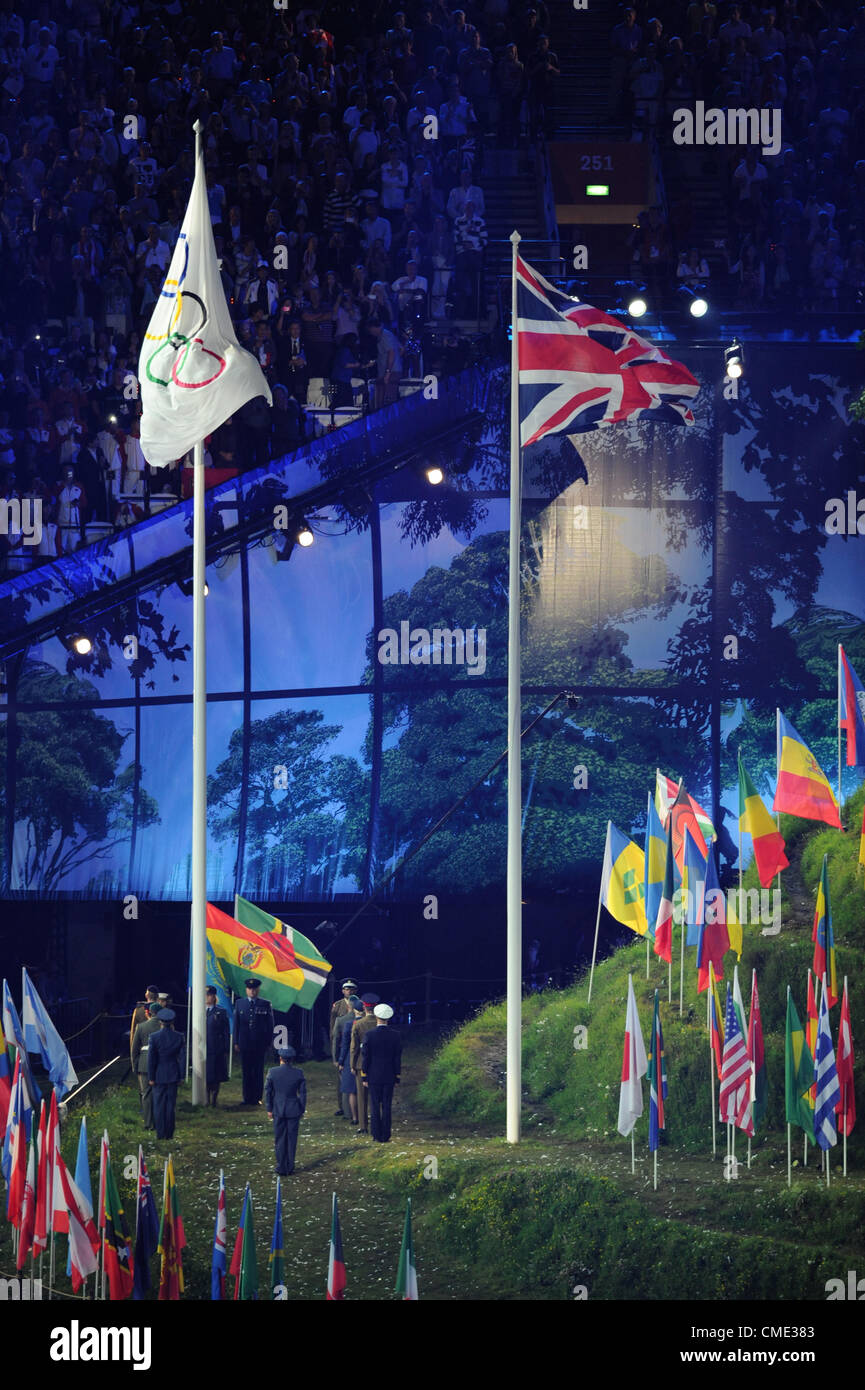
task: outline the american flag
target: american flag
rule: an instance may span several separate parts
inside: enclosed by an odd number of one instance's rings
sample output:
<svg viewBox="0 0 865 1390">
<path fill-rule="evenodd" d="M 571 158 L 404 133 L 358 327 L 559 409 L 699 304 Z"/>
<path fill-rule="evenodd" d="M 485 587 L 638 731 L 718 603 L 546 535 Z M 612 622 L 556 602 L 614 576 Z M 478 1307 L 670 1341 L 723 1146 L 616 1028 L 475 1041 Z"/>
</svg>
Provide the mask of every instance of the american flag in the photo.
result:
<svg viewBox="0 0 865 1390">
<path fill-rule="evenodd" d="M 751 1096 L 751 1062 L 730 987 L 728 983 L 719 1098 L 719 1110 L 721 1120 L 734 1125 L 749 1135 L 754 1135 Z"/>
<path fill-rule="evenodd" d="M 549 434 L 590 431 L 653 412 L 653 418 L 692 425 L 695 419 L 689 405 L 699 391 L 699 384 L 687 368 L 618 320 L 558 290 L 518 256 L 516 261 L 520 420 L 523 448 Z"/>
</svg>

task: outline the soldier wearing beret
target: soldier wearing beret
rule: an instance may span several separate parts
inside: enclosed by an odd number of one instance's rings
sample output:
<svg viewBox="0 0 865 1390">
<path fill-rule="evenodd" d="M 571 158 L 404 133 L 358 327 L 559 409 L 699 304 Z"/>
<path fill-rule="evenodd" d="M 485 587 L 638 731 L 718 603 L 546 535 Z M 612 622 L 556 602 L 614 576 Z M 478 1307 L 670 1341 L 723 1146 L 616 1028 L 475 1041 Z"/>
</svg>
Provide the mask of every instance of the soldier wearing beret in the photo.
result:
<svg viewBox="0 0 865 1390">
<path fill-rule="evenodd" d="M 149 1083 L 149 1045 L 151 1036 L 159 1029 L 159 1006 L 151 1001 L 144 1006 L 145 1019 L 137 1025 L 133 1038 L 131 1056 L 133 1070 L 137 1074 L 140 1097 L 140 1105 L 144 1128 L 150 1130 L 154 1128 L 152 1101 L 153 1093 Z"/>
<path fill-rule="evenodd" d="M 148 1059 L 149 1082 L 153 1092 L 153 1114 L 157 1139 L 170 1139 L 174 1136 L 177 1088 L 184 1075 L 184 1062 L 185 1044 L 183 1036 L 174 1030 L 175 1012 L 170 1009 L 161 1009 L 158 1017 L 159 1031 L 153 1034 L 150 1041 Z"/>
<path fill-rule="evenodd" d="M 274 1019 L 270 1001 L 259 998 L 260 980 L 251 977 L 245 981 L 246 997 L 238 999 L 235 1004 L 235 1050 L 240 1053 L 242 1069 L 242 1092 L 244 1105 L 261 1104 L 263 1089 L 263 1065 L 266 1052 L 273 1047 Z"/>
<path fill-rule="evenodd" d="M 342 982 L 342 997 L 332 1005 L 330 1017 L 330 1035 L 331 1053 L 334 1066 L 338 1069 L 339 1065 L 337 1052 L 338 1038 L 338 1027 L 342 1018 L 353 1011 L 348 1001 L 357 988 L 356 982 L 349 978 Z M 342 1094 L 339 1070 L 337 1070 L 337 1087 L 336 1096 L 338 1109 L 334 1112 L 338 1116 L 343 1116 Z"/>
<path fill-rule="evenodd" d="M 305 1112 L 307 1095 L 304 1073 L 292 1064 L 295 1054 L 293 1047 L 278 1048 L 279 1065 L 268 1071 L 265 1086 L 265 1100 L 268 1116 L 274 1123 L 275 1170 L 281 1177 L 294 1173 L 297 1140 L 300 1119 Z"/>
<path fill-rule="evenodd" d="M 368 1109 L 369 1101 L 369 1091 L 361 1082 L 361 1051 L 363 1039 L 369 1031 L 378 1025 L 373 1012 L 374 1007 L 380 1002 L 379 995 L 372 993 L 366 993 L 361 998 L 364 1013 L 353 1025 L 351 1032 L 350 1047 L 350 1065 L 357 1082 L 358 1128 L 360 1133 L 369 1133 Z"/>
</svg>

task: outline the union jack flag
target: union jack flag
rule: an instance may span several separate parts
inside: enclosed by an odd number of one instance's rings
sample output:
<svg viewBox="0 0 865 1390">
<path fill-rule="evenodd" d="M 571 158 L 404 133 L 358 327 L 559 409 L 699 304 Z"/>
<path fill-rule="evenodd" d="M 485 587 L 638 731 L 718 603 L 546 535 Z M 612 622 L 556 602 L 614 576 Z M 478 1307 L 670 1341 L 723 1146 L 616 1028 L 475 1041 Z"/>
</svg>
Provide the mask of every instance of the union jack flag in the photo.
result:
<svg viewBox="0 0 865 1390">
<path fill-rule="evenodd" d="M 517 256 L 517 316 L 521 442 L 523 448 L 551 433 L 583 433 L 653 412 L 654 418 L 692 425 L 695 420 L 689 404 L 701 388 L 688 369 L 618 320 L 558 290 Z"/>
</svg>

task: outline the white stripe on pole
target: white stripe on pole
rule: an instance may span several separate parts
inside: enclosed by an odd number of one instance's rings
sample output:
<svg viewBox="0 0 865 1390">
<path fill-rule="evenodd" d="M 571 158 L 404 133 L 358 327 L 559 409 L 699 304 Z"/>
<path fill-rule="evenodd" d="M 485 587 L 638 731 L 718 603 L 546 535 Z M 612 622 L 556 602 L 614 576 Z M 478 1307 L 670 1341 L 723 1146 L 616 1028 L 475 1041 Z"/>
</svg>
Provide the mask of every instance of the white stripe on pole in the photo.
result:
<svg viewBox="0 0 865 1390">
<path fill-rule="evenodd" d="M 507 766 L 508 788 L 507 811 L 507 959 L 506 1138 L 509 1143 L 519 1143 L 521 1128 L 522 901 L 521 830 L 522 805 L 521 788 L 521 681 L 520 634 L 521 455 L 519 403 L 519 360 L 517 314 L 517 256 L 521 236 L 515 230 L 510 237 L 512 248 L 512 294 L 511 339 L 509 587 L 508 592 L 508 753 Z"/>
</svg>

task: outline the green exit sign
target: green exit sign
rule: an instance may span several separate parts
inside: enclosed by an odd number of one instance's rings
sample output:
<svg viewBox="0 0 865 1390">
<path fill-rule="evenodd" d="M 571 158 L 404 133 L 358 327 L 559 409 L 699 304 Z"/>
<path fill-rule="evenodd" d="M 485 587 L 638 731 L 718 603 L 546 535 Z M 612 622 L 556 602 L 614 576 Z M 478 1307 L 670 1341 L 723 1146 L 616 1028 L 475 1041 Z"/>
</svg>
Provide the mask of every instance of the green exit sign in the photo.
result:
<svg viewBox="0 0 865 1390">
<path fill-rule="evenodd" d="M 586 197 L 610 197 L 610 186 L 605 184 L 587 184 L 585 188 Z"/>
</svg>

